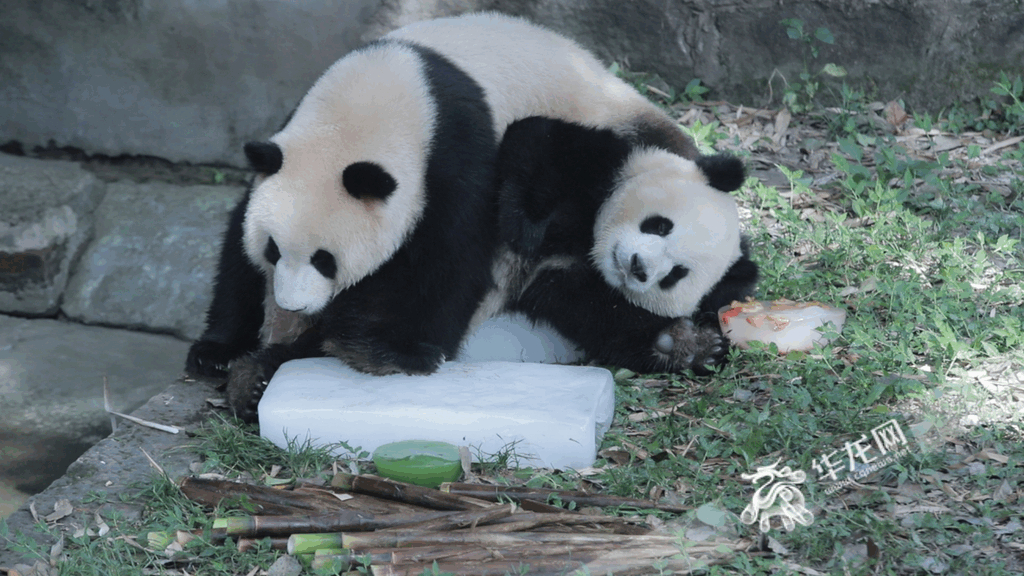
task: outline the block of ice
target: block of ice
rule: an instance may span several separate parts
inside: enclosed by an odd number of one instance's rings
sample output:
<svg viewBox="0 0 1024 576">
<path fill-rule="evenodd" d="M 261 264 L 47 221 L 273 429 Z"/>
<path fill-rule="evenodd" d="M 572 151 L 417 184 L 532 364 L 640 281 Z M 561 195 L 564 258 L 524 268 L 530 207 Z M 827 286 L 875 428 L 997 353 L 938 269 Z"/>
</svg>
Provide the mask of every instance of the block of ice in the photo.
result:
<svg viewBox="0 0 1024 576">
<path fill-rule="evenodd" d="M 500 360 L 515 362 L 535 362 L 565 364 L 577 362 L 583 359 L 583 355 L 576 345 L 567 340 L 547 324 L 542 323 L 534 325 L 525 316 L 518 314 L 500 316 L 486 320 L 465 341 L 457 359 L 461 361 L 477 361 Z"/>
<path fill-rule="evenodd" d="M 261 434 L 283 448 L 290 439 L 324 445 L 340 441 L 371 452 L 382 444 L 404 440 L 436 440 L 469 447 L 472 454 L 490 455 L 512 444 L 520 465 L 560 468 L 581 468 L 593 465 L 600 439 L 611 423 L 614 409 L 614 384 L 612 374 L 604 368 L 501 361 L 447 362 L 434 374 L 426 376 L 374 376 L 358 373 L 332 357 L 290 361 L 281 366 L 269 384 L 258 409 Z"/>
</svg>

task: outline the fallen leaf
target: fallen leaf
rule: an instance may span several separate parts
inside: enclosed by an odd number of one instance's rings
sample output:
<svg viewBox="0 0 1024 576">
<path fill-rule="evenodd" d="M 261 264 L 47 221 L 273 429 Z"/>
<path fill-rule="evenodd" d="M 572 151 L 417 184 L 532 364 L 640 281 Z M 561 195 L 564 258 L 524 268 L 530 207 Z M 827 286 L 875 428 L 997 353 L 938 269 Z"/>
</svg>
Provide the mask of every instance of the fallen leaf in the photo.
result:
<svg viewBox="0 0 1024 576">
<path fill-rule="evenodd" d="M 47 522 L 54 522 L 68 516 L 73 513 L 73 507 L 68 499 L 59 499 L 54 505 L 54 512 L 42 518 Z"/>
</svg>

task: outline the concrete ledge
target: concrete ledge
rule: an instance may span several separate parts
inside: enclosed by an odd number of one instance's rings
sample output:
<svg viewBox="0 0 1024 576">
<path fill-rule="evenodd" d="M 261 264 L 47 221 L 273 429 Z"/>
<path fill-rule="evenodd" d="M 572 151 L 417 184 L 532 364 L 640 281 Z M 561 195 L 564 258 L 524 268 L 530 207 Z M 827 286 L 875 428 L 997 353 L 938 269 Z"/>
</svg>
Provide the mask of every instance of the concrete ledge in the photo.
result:
<svg viewBox="0 0 1024 576">
<path fill-rule="evenodd" d="M 116 510 L 129 518 L 141 516 L 141 507 L 121 504 L 117 495 L 131 490 L 134 484 L 145 481 L 155 472 L 142 449 L 174 480 L 188 473 L 190 464 L 199 458 L 186 448 L 192 441 L 185 432 L 198 429 L 210 417 L 213 409 L 205 402 L 207 398 L 220 396 L 209 382 L 176 382 L 133 413 L 137 417 L 182 428 L 178 434 L 171 434 L 125 422 L 120 423 L 117 431 L 91 448 L 70 466 L 66 474 L 12 514 L 7 520 L 11 533 L 20 532 L 49 547 L 54 542 L 37 532 L 28 505 L 34 501 L 37 512 L 43 516 L 53 511 L 54 502 L 68 498 L 75 510 L 72 515 L 60 521 L 61 529 L 71 529 L 68 522 L 76 522 L 80 525 L 92 525 L 95 511 L 107 517 Z M 36 558 L 28 558 L 9 548 L 5 542 L 0 542 L 0 566 L 10 567 L 18 563 L 32 563 Z M 83 501 L 89 493 L 105 493 L 110 495 L 107 503 L 88 504 Z"/>
</svg>

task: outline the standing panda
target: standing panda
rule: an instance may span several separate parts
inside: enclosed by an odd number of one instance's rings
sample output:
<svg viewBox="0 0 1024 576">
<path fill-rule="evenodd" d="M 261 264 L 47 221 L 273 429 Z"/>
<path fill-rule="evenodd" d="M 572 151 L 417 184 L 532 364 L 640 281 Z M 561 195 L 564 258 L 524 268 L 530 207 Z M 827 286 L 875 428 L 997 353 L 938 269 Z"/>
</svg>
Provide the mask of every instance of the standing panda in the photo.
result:
<svg viewBox="0 0 1024 576">
<path fill-rule="evenodd" d="M 752 294 L 759 272 L 740 233 L 737 205 L 728 192 L 738 189 L 744 181 L 743 163 L 730 155 L 698 156 L 694 162 L 657 146 L 638 144 L 605 129 L 597 129 L 549 118 L 533 117 L 514 122 L 506 131 L 499 150 L 498 171 L 500 236 L 504 246 L 502 291 L 498 299 L 505 311 L 520 312 L 535 321 L 545 321 L 578 345 L 594 360 L 643 372 L 667 372 L 690 368 L 701 374 L 721 361 L 728 347 L 717 326 L 717 309 Z"/>
<path fill-rule="evenodd" d="M 434 372 L 446 357 L 455 356 L 482 297 L 492 288 L 491 267 L 497 238 L 494 178 L 497 138 L 486 97 L 477 82 L 435 50 L 399 41 L 375 41 L 336 62 L 308 91 L 282 130 L 265 142 L 247 144 L 244 151 L 256 175 L 248 192 L 232 213 L 225 237 L 205 332 L 189 351 L 186 368 L 193 375 L 222 376 L 229 362 L 228 400 L 238 417 L 251 422 L 267 382 L 281 363 L 295 358 L 334 355 L 356 368 L 373 374 Z"/>
</svg>

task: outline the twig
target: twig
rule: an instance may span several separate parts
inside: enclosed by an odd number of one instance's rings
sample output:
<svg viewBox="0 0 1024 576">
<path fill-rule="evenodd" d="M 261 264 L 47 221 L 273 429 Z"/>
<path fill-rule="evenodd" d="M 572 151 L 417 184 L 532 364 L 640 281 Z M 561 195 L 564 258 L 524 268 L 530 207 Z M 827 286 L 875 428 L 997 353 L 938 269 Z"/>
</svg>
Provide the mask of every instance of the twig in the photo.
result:
<svg viewBox="0 0 1024 576">
<path fill-rule="evenodd" d="M 107 377 L 103 375 L 103 385 L 104 407 L 106 412 L 111 415 L 120 417 L 140 425 L 175 434 L 179 433 L 180 429 L 173 426 L 169 426 L 145 420 L 118 412 L 112 410 L 109 400 L 109 390 Z M 116 421 L 111 417 L 112 428 L 116 431 Z"/>
</svg>

